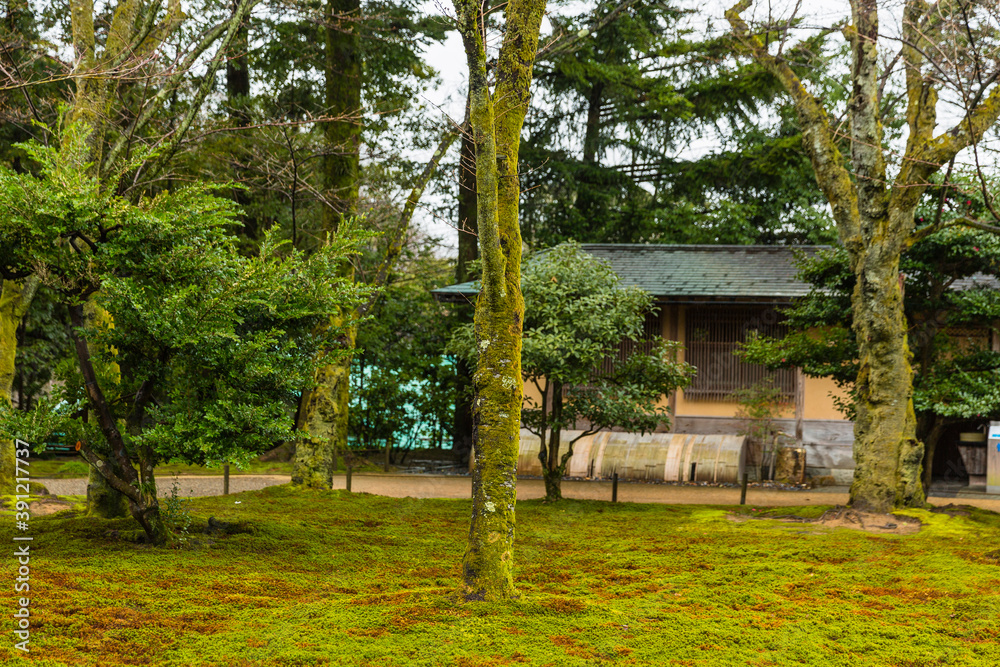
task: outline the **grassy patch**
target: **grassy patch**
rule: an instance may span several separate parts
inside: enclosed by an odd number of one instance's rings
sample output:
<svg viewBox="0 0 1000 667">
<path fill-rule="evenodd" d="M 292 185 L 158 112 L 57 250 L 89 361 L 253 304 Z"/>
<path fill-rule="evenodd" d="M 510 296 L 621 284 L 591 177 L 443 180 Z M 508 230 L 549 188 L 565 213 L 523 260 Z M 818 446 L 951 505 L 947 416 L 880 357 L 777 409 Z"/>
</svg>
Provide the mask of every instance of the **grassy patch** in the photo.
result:
<svg viewBox="0 0 1000 667">
<path fill-rule="evenodd" d="M 999 515 L 977 510 L 951 515 L 909 511 L 927 525 L 915 536 L 876 535 L 771 520 L 728 521 L 727 508 L 568 501 L 553 505 L 532 501 L 518 503 L 517 583 L 522 598 L 508 605 L 462 604 L 457 599 L 469 501 L 400 499 L 273 487 L 260 492 L 194 500 L 195 527 L 204 528 L 210 515 L 227 522 L 247 522 L 251 530 L 230 535 L 198 536 L 190 548 L 169 551 L 149 549 L 105 536 L 135 530 L 132 521 L 100 521 L 66 513 L 32 519 L 32 573 L 33 645 L 27 661 L 40 665 L 571 665 L 618 663 L 632 665 L 1000 665 L 1000 564 Z M 0 604 L 12 610 L 15 594 L 3 585 Z M 13 658 L 10 639 L 0 646 L 0 664 Z M 11 545 L 8 515 L 0 539 Z M 10 613 L 4 613 L 3 632 L 10 638 Z"/>
</svg>

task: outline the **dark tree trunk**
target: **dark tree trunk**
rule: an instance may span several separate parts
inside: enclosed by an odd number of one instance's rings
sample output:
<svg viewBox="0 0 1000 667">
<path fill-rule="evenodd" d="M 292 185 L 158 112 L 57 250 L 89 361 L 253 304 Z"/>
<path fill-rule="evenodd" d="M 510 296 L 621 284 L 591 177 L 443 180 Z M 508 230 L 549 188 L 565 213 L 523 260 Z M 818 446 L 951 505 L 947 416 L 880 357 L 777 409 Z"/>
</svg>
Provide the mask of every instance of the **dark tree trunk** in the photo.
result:
<svg viewBox="0 0 1000 667">
<path fill-rule="evenodd" d="M 456 284 L 470 280 L 469 263 L 478 258 L 478 224 L 476 192 L 475 147 L 471 134 L 467 132 L 462 134 L 459 168 L 458 220 L 458 256 L 456 266 Z M 454 420 L 453 449 L 456 461 L 463 463 L 469 459 L 474 441 L 472 368 L 463 359 L 456 364 L 456 390 Z M 471 322 L 472 316 L 471 309 L 460 304 L 455 315 L 459 323 Z"/>
<path fill-rule="evenodd" d="M 923 469 L 923 487 L 926 494 L 929 490 L 933 477 L 933 461 L 937 446 L 943 433 L 946 423 L 942 417 L 933 414 L 929 414 L 926 419 L 929 423 L 930 428 L 921 429 L 922 439 L 924 446 Z"/>
<path fill-rule="evenodd" d="M 327 113 L 336 118 L 324 125 L 326 152 L 323 161 L 323 188 L 327 201 L 323 206 L 322 231 L 335 233 L 344 219 L 356 213 L 359 188 L 360 123 L 356 116 L 361 111 L 362 57 L 358 20 L 361 15 L 360 0 L 327 0 L 325 20 L 325 86 Z M 297 445 L 293 482 L 321 488 L 330 488 L 335 452 L 339 449 L 347 450 L 351 357 L 346 355 L 320 369 L 316 378 L 316 389 L 303 393 L 299 408 L 299 428 L 305 432 Z M 345 350 L 353 348 L 357 332 L 352 313 L 341 312 L 332 318 L 331 324 L 346 327 L 340 343 Z M 343 271 L 346 277 L 353 279 L 353 267 L 348 263 Z"/>
<path fill-rule="evenodd" d="M 562 499 L 561 483 L 565 468 L 560 458 L 561 435 L 561 423 L 563 411 L 563 384 L 554 380 L 551 384 L 552 388 L 551 404 L 552 424 L 551 433 L 548 445 L 546 459 L 543 463 L 543 474 L 546 490 L 546 500 L 552 502 Z"/>
</svg>

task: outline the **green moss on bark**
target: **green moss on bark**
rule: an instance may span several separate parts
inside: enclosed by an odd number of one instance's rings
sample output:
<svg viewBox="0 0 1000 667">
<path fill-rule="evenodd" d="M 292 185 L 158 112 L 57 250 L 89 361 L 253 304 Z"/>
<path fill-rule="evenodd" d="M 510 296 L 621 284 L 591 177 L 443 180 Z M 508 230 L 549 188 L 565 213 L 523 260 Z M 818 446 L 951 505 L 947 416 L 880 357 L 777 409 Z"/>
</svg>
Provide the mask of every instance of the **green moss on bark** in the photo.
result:
<svg viewBox="0 0 1000 667">
<path fill-rule="evenodd" d="M 0 290 L 0 402 L 11 407 L 17 348 L 17 330 L 34 296 L 38 281 L 34 277 L 23 282 L 3 280 Z M 13 493 L 15 473 L 15 445 L 13 441 L 0 439 L 0 493 Z"/>
<path fill-rule="evenodd" d="M 527 106 L 544 0 L 512 0 L 505 8 L 506 32 L 498 59 L 495 91 L 492 96 L 487 84 L 484 36 L 480 31 L 482 6 L 471 0 L 454 1 L 470 69 L 470 118 L 476 152 L 477 203 L 480 255 L 483 262 L 483 288 L 476 304 L 475 325 L 479 356 L 474 382 L 477 391 L 474 406 L 476 468 L 473 477 L 473 503 L 468 546 L 463 562 L 465 599 L 472 600 L 502 600 L 514 597 L 513 564 L 515 481 L 523 390 L 520 359 L 524 304 L 520 289 L 521 240 L 518 216 L 519 188 L 517 170 L 520 133 Z"/>
</svg>

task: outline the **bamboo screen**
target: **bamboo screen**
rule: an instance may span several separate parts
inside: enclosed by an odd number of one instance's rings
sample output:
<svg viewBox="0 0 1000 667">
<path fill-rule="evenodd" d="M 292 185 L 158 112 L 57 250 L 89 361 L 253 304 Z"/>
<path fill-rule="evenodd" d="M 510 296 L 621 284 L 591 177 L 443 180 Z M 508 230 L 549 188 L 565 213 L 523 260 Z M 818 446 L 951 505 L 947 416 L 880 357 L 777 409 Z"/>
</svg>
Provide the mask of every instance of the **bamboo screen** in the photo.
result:
<svg viewBox="0 0 1000 667">
<path fill-rule="evenodd" d="M 660 312 L 655 313 L 647 313 L 644 320 L 642 334 L 639 342 L 625 339 L 620 342 L 617 351 L 612 355 L 606 356 L 595 373 L 601 375 L 610 375 L 617 364 L 625 361 L 632 355 L 638 353 L 646 354 L 650 352 L 655 344 L 661 337 Z"/>
<path fill-rule="evenodd" d="M 684 398 L 698 400 L 730 400 L 734 391 L 749 387 L 770 377 L 784 398 L 794 399 L 796 373 L 793 369 L 769 370 L 764 366 L 745 362 L 736 355 L 738 344 L 745 341 L 751 332 L 770 337 L 783 337 L 787 331 L 774 308 L 754 307 L 689 308 L 686 315 L 685 361 L 697 368 L 697 374 L 691 386 L 684 390 Z"/>
</svg>

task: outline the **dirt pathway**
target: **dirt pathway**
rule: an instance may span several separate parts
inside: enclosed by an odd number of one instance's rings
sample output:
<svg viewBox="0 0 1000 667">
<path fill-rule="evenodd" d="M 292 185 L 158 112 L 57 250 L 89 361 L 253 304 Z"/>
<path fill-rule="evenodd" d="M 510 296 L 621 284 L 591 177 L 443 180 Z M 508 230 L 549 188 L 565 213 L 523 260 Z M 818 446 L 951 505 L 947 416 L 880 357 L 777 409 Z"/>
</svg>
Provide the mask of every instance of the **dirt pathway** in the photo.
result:
<svg viewBox="0 0 1000 667">
<path fill-rule="evenodd" d="M 459 476 L 357 474 L 352 477 L 352 491 L 396 497 L 435 498 L 468 498 L 471 494 L 471 479 Z M 619 484 L 618 501 L 639 503 L 734 505 L 739 503 L 740 489 L 731 488 L 661 485 L 623 482 Z M 803 491 L 786 491 L 771 489 L 748 489 L 747 504 L 760 506 L 845 505 L 849 497 L 844 486 Z M 222 495 L 222 478 L 213 476 L 185 476 L 176 478 L 167 477 L 159 480 L 160 495 L 168 495 L 174 479 L 178 480 L 178 492 L 185 496 Z M 564 497 L 578 499 L 611 500 L 611 481 L 574 481 L 563 481 Z M 289 483 L 290 477 L 277 475 L 235 475 L 230 478 L 230 493 L 258 490 L 268 486 Z M 933 505 L 967 504 L 1000 512 L 1000 497 L 969 493 L 957 497 L 931 496 Z M 86 479 L 37 479 L 56 495 L 86 495 Z M 544 486 L 541 480 L 523 479 L 518 481 L 518 498 L 522 500 L 544 498 Z M 334 478 L 334 488 L 345 489 L 345 476 L 339 475 Z"/>
</svg>

